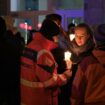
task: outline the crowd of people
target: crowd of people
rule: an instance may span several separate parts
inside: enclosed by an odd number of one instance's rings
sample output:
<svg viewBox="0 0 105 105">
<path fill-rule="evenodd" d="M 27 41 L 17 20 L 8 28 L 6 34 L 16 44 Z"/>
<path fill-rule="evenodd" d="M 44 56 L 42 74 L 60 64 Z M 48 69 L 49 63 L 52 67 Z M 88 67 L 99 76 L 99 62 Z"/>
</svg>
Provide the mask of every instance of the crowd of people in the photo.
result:
<svg viewBox="0 0 105 105">
<path fill-rule="evenodd" d="M 38 31 L 34 30 L 32 32 L 27 45 L 25 45 L 24 39 L 21 34 L 13 24 L 14 20 L 11 16 L 3 18 L 4 17 L 0 17 L 0 61 L 1 59 L 0 68 L 1 66 L 0 81 L 1 84 L 0 89 L 0 105 L 105 105 L 105 24 L 101 24 L 97 26 L 94 30 L 88 24 L 84 23 L 80 23 L 76 26 L 72 23 L 68 24 L 68 31 L 66 32 L 62 27 L 62 17 L 58 14 L 48 14 L 43 21 L 41 27 Z M 69 59 L 65 59 L 65 55 L 64 55 L 66 51 L 69 51 L 71 55 Z M 69 35 L 74 35 L 74 38 L 71 40 Z"/>
<path fill-rule="evenodd" d="M 14 28 L 12 25 L 12 24 L 9 20 L 8 27 L 6 21 L 4 18 L 0 17 L 0 50 L 1 48 L 0 53 L 0 61 L 1 59 L 0 65 L 1 69 L 0 78 L 0 84 L 1 82 L 0 89 L 0 105 L 19 105 L 20 101 L 20 73 L 21 57 L 24 47 L 24 41 L 22 37 L 21 36 L 20 32 L 17 29 L 17 32 L 15 27 L 15 33 L 14 33 L 12 29 Z M 9 26 L 8 28 L 9 24 L 11 24 L 11 29 Z"/>
</svg>

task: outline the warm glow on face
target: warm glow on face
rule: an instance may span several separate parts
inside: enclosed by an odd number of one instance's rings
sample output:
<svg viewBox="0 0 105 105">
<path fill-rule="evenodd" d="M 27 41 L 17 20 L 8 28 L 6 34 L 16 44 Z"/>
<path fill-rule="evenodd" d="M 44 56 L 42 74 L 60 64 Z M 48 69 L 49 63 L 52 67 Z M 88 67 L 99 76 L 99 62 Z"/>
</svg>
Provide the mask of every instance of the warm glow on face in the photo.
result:
<svg viewBox="0 0 105 105">
<path fill-rule="evenodd" d="M 59 39 L 57 34 L 56 36 L 53 36 L 53 39 L 55 43 L 58 43 Z"/>
<path fill-rule="evenodd" d="M 75 30 L 75 40 L 78 46 L 81 46 L 85 44 L 89 37 L 89 34 L 88 36 L 87 32 L 85 28 L 79 28 Z"/>
</svg>

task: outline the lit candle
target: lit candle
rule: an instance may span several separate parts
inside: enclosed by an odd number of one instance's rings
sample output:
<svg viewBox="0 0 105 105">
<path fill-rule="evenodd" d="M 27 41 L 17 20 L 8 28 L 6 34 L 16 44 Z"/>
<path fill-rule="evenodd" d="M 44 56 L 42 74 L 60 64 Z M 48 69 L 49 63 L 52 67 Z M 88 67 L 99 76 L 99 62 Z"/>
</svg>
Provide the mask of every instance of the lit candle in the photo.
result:
<svg viewBox="0 0 105 105">
<path fill-rule="evenodd" d="M 70 34 L 69 37 L 71 41 L 75 38 L 75 34 Z"/>
<path fill-rule="evenodd" d="M 71 53 L 68 51 L 67 50 L 64 54 L 64 59 L 65 61 L 70 60 L 71 56 Z"/>
</svg>

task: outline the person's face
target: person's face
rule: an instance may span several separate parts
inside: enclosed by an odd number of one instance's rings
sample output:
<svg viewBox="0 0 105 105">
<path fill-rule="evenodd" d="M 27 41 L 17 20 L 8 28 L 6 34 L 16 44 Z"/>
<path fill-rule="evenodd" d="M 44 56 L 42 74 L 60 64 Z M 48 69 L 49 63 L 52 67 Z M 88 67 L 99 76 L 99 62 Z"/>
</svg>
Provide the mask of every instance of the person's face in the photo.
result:
<svg viewBox="0 0 105 105">
<path fill-rule="evenodd" d="M 90 35 L 88 35 L 86 29 L 84 28 L 79 28 L 75 29 L 75 40 L 78 46 L 83 46 L 87 41 Z"/>
<path fill-rule="evenodd" d="M 53 36 L 53 41 L 56 43 L 58 43 L 59 40 L 58 35 L 57 36 Z"/>
</svg>

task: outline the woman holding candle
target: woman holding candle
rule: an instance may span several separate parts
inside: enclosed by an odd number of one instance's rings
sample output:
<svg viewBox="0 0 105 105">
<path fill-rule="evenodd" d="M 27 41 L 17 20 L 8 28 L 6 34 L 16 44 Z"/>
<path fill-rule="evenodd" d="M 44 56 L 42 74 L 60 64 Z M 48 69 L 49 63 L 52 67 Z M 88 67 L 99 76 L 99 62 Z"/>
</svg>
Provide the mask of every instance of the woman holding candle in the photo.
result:
<svg viewBox="0 0 105 105">
<path fill-rule="evenodd" d="M 72 87 L 72 95 L 71 100 L 72 104 L 70 105 L 105 105 L 105 24 L 102 24 L 97 27 L 97 32 L 95 34 L 96 45 L 94 50 L 93 50 L 91 54 L 82 59 L 82 61 L 80 63 L 74 79 Z"/>
<path fill-rule="evenodd" d="M 82 59 L 90 54 L 91 54 L 91 52 L 94 47 L 94 43 L 92 31 L 90 27 L 86 24 L 85 23 L 81 23 L 79 24 L 76 26 L 75 26 L 74 30 L 75 38 L 69 42 L 67 46 L 68 50 L 71 54 L 70 54 L 67 52 L 65 52 L 65 56 L 67 60 L 68 58 L 71 62 L 70 67 L 72 67 L 72 76 L 66 85 L 62 87 L 62 91 L 64 92 L 64 96 L 66 93 L 66 99 L 64 99 L 67 105 L 70 105 L 70 102 L 68 101 L 71 94 L 71 90 L 72 82 L 74 78 L 75 74 L 77 70 L 78 65 L 82 60 Z"/>
<path fill-rule="evenodd" d="M 95 44 L 94 43 L 93 34 L 91 29 L 88 25 L 84 23 L 82 23 L 78 24 L 75 28 L 74 33 L 75 33 L 75 37 L 73 41 L 71 42 L 70 46 L 70 50 L 72 53 L 71 60 L 74 61 L 72 62 L 76 64 L 80 62 L 83 58 L 89 54 L 90 54 L 93 49 Z"/>
<path fill-rule="evenodd" d="M 73 66 L 73 72 L 72 79 L 74 85 L 74 81 L 73 80 L 75 77 L 76 72 L 78 72 L 78 67 L 81 63 L 83 60 L 84 59 L 88 56 L 91 55 L 92 51 L 95 46 L 95 43 L 91 29 L 87 24 L 83 23 L 80 24 L 76 26 L 74 31 L 75 35 L 75 39 L 70 43 L 72 43 L 70 47 L 71 49 L 72 54 L 71 59 L 74 65 Z M 72 93 L 71 97 L 73 98 L 74 92 L 75 90 L 73 86 L 72 89 Z M 78 105 L 76 104 L 74 104 L 73 100 L 71 100 L 71 105 Z M 81 105 L 83 104 L 78 104 L 80 105 Z M 76 78 L 78 78 L 77 76 Z M 85 67 L 84 68 L 85 70 Z M 81 84 L 82 86 L 82 83 Z"/>
</svg>

